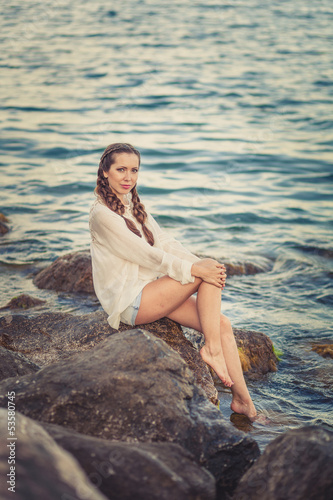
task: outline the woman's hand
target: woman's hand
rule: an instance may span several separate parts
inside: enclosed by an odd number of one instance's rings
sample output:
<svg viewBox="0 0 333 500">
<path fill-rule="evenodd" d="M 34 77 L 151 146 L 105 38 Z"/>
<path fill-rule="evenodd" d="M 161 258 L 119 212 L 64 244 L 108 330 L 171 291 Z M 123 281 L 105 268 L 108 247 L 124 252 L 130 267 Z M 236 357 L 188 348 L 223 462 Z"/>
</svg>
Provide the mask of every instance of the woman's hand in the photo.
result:
<svg viewBox="0 0 333 500">
<path fill-rule="evenodd" d="M 219 288 L 223 289 L 225 285 L 226 277 L 226 269 L 224 265 L 213 259 L 207 258 L 202 259 L 194 264 L 192 266 L 191 272 L 193 276 L 201 278 L 204 281 L 218 287 Z"/>
</svg>

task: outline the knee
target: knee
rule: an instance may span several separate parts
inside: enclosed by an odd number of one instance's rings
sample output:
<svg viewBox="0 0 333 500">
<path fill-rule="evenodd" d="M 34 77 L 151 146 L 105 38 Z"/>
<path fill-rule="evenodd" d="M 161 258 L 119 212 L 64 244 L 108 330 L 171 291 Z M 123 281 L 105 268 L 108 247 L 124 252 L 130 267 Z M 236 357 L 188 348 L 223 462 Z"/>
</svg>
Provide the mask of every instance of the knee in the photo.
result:
<svg viewBox="0 0 333 500">
<path fill-rule="evenodd" d="M 220 316 L 220 325 L 221 331 L 224 335 L 228 335 L 233 336 L 232 326 L 230 321 L 228 317 L 222 314 Z"/>
</svg>

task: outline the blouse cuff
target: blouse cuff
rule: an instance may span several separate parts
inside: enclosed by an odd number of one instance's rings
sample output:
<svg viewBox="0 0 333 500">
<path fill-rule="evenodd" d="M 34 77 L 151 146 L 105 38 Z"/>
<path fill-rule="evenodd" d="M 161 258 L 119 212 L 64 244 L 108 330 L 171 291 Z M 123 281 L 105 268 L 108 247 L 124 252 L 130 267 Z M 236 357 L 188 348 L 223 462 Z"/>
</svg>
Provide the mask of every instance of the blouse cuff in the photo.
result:
<svg viewBox="0 0 333 500">
<path fill-rule="evenodd" d="M 195 277 L 191 275 L 192 263 L 193 262 L 185 261 L 184 259 L 182 264 L 183 270 L 183 275 L 181 280 L 180 281 L 180 282 L 182 285 L 190 283 L 192 283 L 195 281 Z"/>
</svg>

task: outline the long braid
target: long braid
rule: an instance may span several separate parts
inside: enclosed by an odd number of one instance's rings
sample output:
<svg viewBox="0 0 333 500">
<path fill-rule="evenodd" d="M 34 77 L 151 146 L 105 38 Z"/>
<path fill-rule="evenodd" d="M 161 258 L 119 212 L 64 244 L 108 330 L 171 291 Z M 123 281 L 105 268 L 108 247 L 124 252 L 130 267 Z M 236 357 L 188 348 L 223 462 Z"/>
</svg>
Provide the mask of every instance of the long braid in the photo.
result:
<svg viewBox="0 0 333 500">
<path fill-rule="evenodd" d="M 141 238 L 142 236 L 140 232 L 133 222 L 124 216 L 125 206 L 111 189 L 108 180 L 104 175 L 104 172 L 108 172 L 115 159 L 115 155 L 122 152 L 136 154 L 138 157 L 140 163 L 140 154 L 134 147 L 129 144 L 123 143 L 116 143 L 108 146 L 101 157 L 98 171 L 96 191 L 103 199 L 108 207 L 123 218 L 129 230 Z M 137 221 L 141 224 L 143 233 L 148 243 L 152 246 L 154 245 L 154 238 L 152 232 L 146 227 L 145 223 L 147 216 L 144 206 L 141 202 L 135 187 L 132 190 L 133 214 Z"/>
<path fill-rule="evenodd" d="M 135 186 L 132 190 L 133 214 L 137 221 L 141 224 L 144 235 L 148 243 L 152 246 L 154 245 L 154 237 L 151 231 L 146 227 L 145 223 L 147 219 L 147 214 L 144 206 L 141 202 Z"/>
</svg>

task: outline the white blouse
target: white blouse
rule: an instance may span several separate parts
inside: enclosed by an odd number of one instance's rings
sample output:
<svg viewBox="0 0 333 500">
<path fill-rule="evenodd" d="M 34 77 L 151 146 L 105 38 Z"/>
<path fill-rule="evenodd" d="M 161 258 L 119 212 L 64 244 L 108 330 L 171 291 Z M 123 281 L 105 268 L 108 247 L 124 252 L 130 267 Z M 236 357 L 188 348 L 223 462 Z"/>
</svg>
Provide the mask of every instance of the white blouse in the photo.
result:
<svg viewBox="0 0 333 500">
<path fill-rule="evenodd" d="M 112 328 L 118 329 L 121 313 L 130 305 L 141 291 L 145 285 L 166 274 L 183 285 L 195 281 L 191 273 L 192 264 L 200 260 L 199 258 L 184 248 L 182 244 L 162 230 L 148 211 L 146 226 L 152 231 L 155 241 L 154 246 L 149 245 L 144 236 L 140 238 L 128 229 L 123 218 L 108 208 L 99 195 L 91 207 L 89 221 L 91 240 L 92 275 L 95 292 L 103 308 L 108 315 L 108 322 Z M 125 216 L 133 222 L 142 234 L 141 226 L 132 214 L 133 203 L 127 199 L 128 203 L 125 207 Z"/>
</svg>

